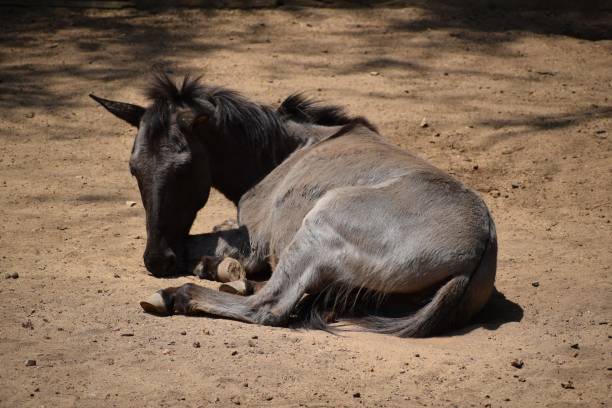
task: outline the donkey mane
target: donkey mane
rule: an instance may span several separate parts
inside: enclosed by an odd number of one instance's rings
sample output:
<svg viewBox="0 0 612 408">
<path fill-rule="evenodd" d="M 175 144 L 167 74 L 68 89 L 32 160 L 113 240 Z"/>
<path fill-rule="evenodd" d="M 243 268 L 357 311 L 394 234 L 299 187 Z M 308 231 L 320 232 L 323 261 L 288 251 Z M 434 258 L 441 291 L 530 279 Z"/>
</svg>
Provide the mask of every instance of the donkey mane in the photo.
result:
<svg viewBox="0 0 612 408">
<path fill-rule="evenodd" d="M 166 126 L 170 111 L 177 107 L 190 107 L 197 109 L 206 104 L 213 104 L 216 110 L 216 126 L 225 134 L 234 136 L 237 142 L 252 147 L 256 146 L 259 151 L 267 151 L 275 152 L 278 143 L 285 135 L 283 124 L 278 114 L 271 108 L 251 102 L 237 92 L 220 87 L 205 85 L 201 83 L 201 77 L 185 76 L 180 87 L 163 72 L 157 72 L 153 74 L 153 79 L 146 91 L 146 95 L 153 103 L 152 108 L 159 121 L 152 126 Z"/>
<path fill-rule="evenodd" d="M 325 126 L 336 126 L 361 124 L 376 132 L 376 127 L 363 117 L 353 117 L 348 115 L 342 107 L 334 105 L 322 105 L 320 101 L 308 98 L 302 93 L 295 93 L 286 98 L 278 108 L 277 112 L 282 116 L 297 122 L 310 123 Z"/>
<path fill-rule="evenodd" d="M 154 110 L 165 120 L 168 116 L 170 109 L 177 106 L 190 106 L 196 108 L 204 102 L 212 103 L 217 109 L 218 115 L 218 125 L 228 130 L 237 130 L 240 135 L 261 147 L 270 139 L 270 130 L 277 130 L 275 136 L 283 136 L 283 120 L 291 120 L 302 123 L 309 123 L 324 126 L 339 126 L 353 124 L 362 124 L 375 131 L 377 130 L 366 118 L 349 116 L 342 107 L 334 105 L 322 105 L 320 101 L 308 98 L 302 93 L 292 94 L 283 101 L 276 111 L 267 106 L 254 103 L 245 98 L 237 92 L 216 86 L 208 86 L 201 83 L 201 77 L 184 76 L 180 88 L 167 74 L 158 71 L 154 73 L 152 81 L 146 91 L 146 95 L 153 103 Z M 228 125 L 234 129 L 227 129 Z"/>
</svg>

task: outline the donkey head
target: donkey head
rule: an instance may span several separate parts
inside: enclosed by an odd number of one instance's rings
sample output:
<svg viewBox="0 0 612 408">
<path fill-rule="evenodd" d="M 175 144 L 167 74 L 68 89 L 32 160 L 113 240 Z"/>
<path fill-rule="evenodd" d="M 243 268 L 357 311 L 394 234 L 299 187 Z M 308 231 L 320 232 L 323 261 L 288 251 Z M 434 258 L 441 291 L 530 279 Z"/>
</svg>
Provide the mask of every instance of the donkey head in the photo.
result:
<svg viewBox="0 0 612 408">
<path fill-rule="evenodd" d="M 182 97 L 190 92 L 188 87 L 195 82 L 186 78 L 180 91 L 166 75 L 158 74 L 147 94 L 153 103 L 146 108 L 131 104 L 107 100 L 93 95 L 91 97 L 114 115 L 137 128 L 137 132 L 129 161 L 130 171 L 137 181 L 146 215 L 147 242 L 144 257 L 145 266 L 154 276 L 165 276 L 182 272 L 186 265 L 186 240 L 197 213 L 207 202 L 211 186 L 211 173 L 207 150 L 202 136 L 207 133 L 207 127 L 215 115 L 215 107 L 200 94 L 196 104 Z"/>
</svg>

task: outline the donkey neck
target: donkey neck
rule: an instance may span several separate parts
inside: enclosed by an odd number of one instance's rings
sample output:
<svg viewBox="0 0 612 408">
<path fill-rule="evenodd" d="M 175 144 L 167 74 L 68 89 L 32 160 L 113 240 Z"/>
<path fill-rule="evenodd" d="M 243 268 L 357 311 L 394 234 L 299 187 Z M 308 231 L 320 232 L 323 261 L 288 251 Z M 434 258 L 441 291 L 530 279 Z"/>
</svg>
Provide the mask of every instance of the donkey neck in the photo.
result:
<svg viewBox="0 0 612 408">
<path fill-rule="evenodd" d="M 272 129 L 266 133 L 267 140 L 249 140 L 248 136 L 240 138 L 224 135 L 209 143 L 212 186 L 218 190 L 231 201 L 237 205 L 242 195 L 260 181 L 293 152 L 302 145 L 303 141 L 292 132 L 287 132 L 283 125 L 279 123 L 278 128 Z"/>
<path fill-rule="evenodd" d="M 217 143 L 210 143 L 210 158 L 212 178 L 212 185 L 236 205 L 244 194 L 258 183 L 295 151 L 303 147 L 322 141 L 336 133 L 343 126 L 322 126 L 306 123 L 300 123 L 288 120 L 278 124 L 280 128 L 271 130 L 267 134 L 270 139 L 264 145 L 268 148 L 262 149 L 258 143 L 242 143 L 233 138 L 223 138 L 217 139 Z"/>
</svg>

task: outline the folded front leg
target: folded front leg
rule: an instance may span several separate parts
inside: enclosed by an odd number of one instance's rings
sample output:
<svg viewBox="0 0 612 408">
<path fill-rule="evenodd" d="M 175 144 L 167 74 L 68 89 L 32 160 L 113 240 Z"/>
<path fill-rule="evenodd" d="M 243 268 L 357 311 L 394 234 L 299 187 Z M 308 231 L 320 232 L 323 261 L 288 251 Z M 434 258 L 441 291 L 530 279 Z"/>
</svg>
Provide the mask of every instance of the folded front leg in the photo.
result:
<svg viewBox="0 0 612 408">
<path fill-rule="evenodd" d="M 227 257 L 223 258 L 214 256 L 203 256 L 197 264 L 193 268 L 193 274 L 201 278 L 225 283 L 245 279 L 246 275 L 245 270 L 239 261 L 233 258 Z"/>
</svg>

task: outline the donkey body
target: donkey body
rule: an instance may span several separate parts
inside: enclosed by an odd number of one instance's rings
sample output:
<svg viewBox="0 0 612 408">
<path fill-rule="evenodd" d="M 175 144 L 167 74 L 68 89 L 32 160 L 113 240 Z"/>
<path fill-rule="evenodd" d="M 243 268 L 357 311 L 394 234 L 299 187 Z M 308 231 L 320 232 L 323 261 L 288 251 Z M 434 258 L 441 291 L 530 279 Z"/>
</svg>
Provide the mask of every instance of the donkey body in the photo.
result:
<svg viewBox="0 0 612 408">
<path fill-rule="evenodd" d="M 210 256 L 234 256 L 242 261 L 248 276 L 270 265 L 274 271 L 267 283 L 253 295 L 242 297 L 190 284 L 158 291 L 153 300 L 141 303 L 145 310 L 161 314 L 206 314 L 266 325 L 286 325 L 300 304 L 299 319 L 314 326 L 326 326 L 325 315 L 330 312 L 347 317 L 370 330 L 402 336 L 422 337 L 438 334 L 462 326 L 487 303 L 494 286 L 497 250 L 495 226 L 483 201 L 472 191 L 450 176 L 421 159 L 385 142 L 365 119 L 349 117 L 336 107 L 320 107 L 298 96 L 289 97 L 276 112 L 253 104 L 239 97 L 186 80 L 180 90 L 164 76 L 160 76 L 155 85 L 157 92 L 155 104 L 164 104 L 165 130 L 171 140 L 173 131 L 187 138 L 201 139 L 204 147 L 193 146 L 194 140 L 184 143 L 201 156 L 190 159 L 209 162 L 203 178 L 237 204 L 239 229 L 219 234 L 234 237 L 212 249 Z M 176 248 L 185 251 L 185 232 L 182 245 L 170 244 L 175 234 L 154 225 L 155 198 L 145 195 L 154 188 L 141 185 L 147 177 L 140 177 L 139 182 L 147 214 L 148 239 L 161 239 L 169 243 L 167 250 L 178 256 Z M 424 293 L 429 294 L 416 310 L 385 310 L 385 299 L 422 298 Z M 148 112 L 162 113 L 159 107 L 137 112 L 139 129 L 150 127 Z M 147 150 L 152 138 L 165 137 L 139 132 L 134 147 Z M 96 99 L 123 119 L 132 105 L 125 105 L 119 113 L 108 100 Z M 132 162 L 144 161 L 133 155 Z M 148 162 L 146 171 L 155 171 Z M 172 200 L 172 194 L 159 202 Z"/>
</svg>

